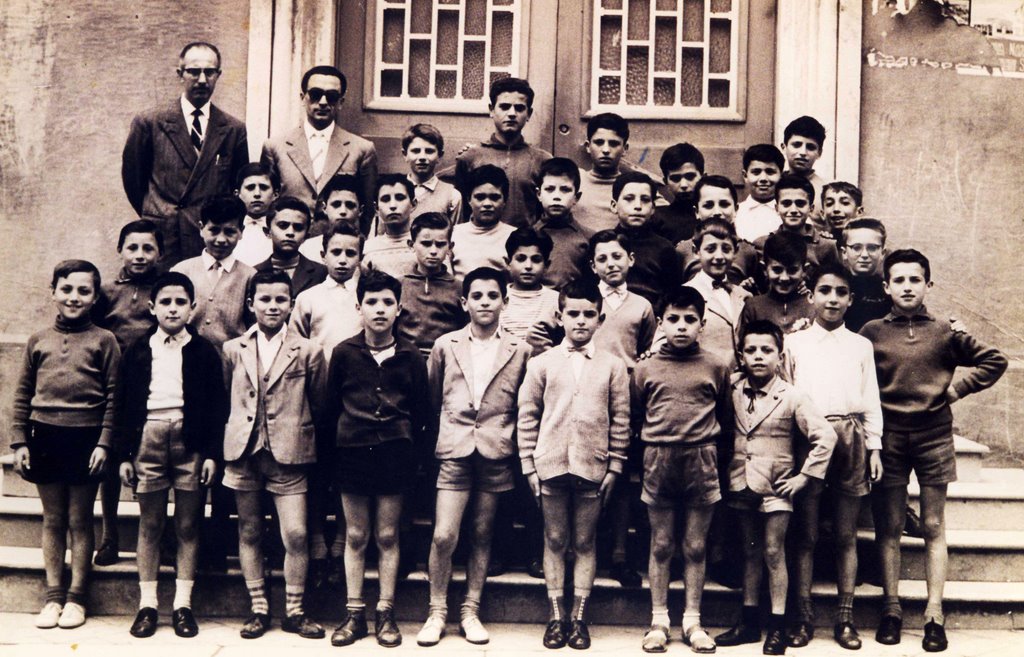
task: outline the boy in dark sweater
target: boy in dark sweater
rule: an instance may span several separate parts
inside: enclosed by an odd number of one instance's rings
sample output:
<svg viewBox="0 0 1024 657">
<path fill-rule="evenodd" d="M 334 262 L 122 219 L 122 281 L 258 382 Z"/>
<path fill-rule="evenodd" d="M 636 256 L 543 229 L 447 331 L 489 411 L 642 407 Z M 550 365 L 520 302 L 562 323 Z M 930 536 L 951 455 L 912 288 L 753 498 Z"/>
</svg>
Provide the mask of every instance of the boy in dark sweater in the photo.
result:
<svg viewBox="0 0 1024 657">
<path fill-rule="evenodd" d="M 768 283 L 767 293 L 750 297 L 744 305 L 740 320 L 740 329 L 751 321 L 762 319 L 770 320 L 788 333 L 808 327 L 813 317 L 814 308 L 805 290 L 807 245 L 800 237 L 780 232 L 772 235 L 766 240 L 764 250 L 764 267 Z"/>
<path fill-rule="evenodd" d="M 947 484 L 956 480 L 956 463 L 953 445 L 951 404 L 965 396 L 991 387 L 1007 369 L 1007 358 L 997 350 L 984 345 L 962 331 L 957 331 L 928 313 L 924 304 L 927 290 L 932 286 L 929 259 L 914 249 L 900 249 L 886 256 L 884 263 L 885 289 L 892 299 L 893 309 L 884 319 L 871 321 L 859 332 L 873 343 L 883 418 L 882 455 L 883 473 L 879 492 L 884 508 L 882 525 L 875 528 L 883 569 L 884 606 L 875 640 L 886 645 L 899 643 L 903 619 L 898 594 L 900 571 L 900 540 L 904 525 L 909 473 L 915 470 L 921 491 L 921 514 L 927 560 L 927 594 L 923 647 L 928 653 L 946 649 L 942 600 L 947 564 L 944 518 Z M 974 368 L 967 375 L 953 382 L 957 366 Z"/>
<path fill-rule="evenodd" d="M 706 542 L 716 502 L 721 499 L 720 464 L 732 439 L 732 410 L 729 380 L 731 365 L 715 354 L 702 350 L 698 341 L 704 326 L 704 299 L 695 288 L 681 287 L 667 294 L 659 323 L 666 340 L 654 357 L 638 362 L 632 376 L 632 421 L 634 432 L 644 443 L 642 500 L 647 504 L 652 535 L 649 568 L 652 602 L 652 623 L 642 642 L 646 652 L 663 652 L 670 637 L 668 606 L 669 563 L 674 551 L 675 505 L 682 502 L 686 531 L 682 542 L 686 599 L 683 622 L 683 639 L 697 652 L 713 652 L 716 645 L 701 625 L 700 608 L 705 579 Z"/>
<path fill-rule="evenodd" d="M 692 239 L 697 223 L 694 209 L 693 192 L 696 185 L 703 175 L 705 166 L 704 157 L 700 150 L 688 143 L 678 143 L 667 148 L 660 158 L 659 165 L 663 175 L 664 188 L 673 198 L 668 206 L 657 206 L 651 221 L 652 229 L 673 244 Z"/>
<path fill-rule="evenodd" d="M 592 233 L 580 225 L 573 217 L 573 209 L 580 198 L 580 173 L 576 163 L 567 158 L 552 158 L 542 163 L 536 178 L 536 192 L 542 213 L 533 227 L 540 233 L 546 234 L 552 240 L 553 246 L 548 265 L 544 272 L 542 283 L 547 286 L 559 289 L 569 282 L 580 277 L 586 270 L 588 243 Z"/>
<path fill-rule="evenodd" d="M 778 232 L 788 232 L 802 237 L 807 243 L 807 261 L 812 268 L 825 262 L 837 260 L 838 255 L 835 242 L 822 236 L 809 220 L 814 207 L 815 197 L 815 188 L 807 178 L 785 173 L 776 185 L 776 207 L 782 221 Z M 764 243 L 767 237 L 763 237 L 754 241 L 755 250 L 763 254 Z"/>
<path fill-rule="evenodd" d="M 311 226 L 311 213 L 305 202 L 290 196 L 284 196 L 275 201 L 267 215 L 265 230 L 272 243 L 272 253 L 269 258 L 255 266 L 257 272 L 284 271 L 290 278 L 293 291 L 296 296 L 300 293 L 324 281 L 328 275 L 323 263 L 313 261 L 300 253 L 299 248 L 304 242 Z"/>
<path fill-rule="evenodd" d="M 846 316 L 846 325 L 849 330 L 857 332 L 869 321 L 883 318 L 890 312 L 892 305 L 891 298 L 885 291 L 881 268 L 882 262 L 885 255 L 886 231 L 884 224 L 877 219 L 864 217 L 856 219 L 848 223 L 843 231 L 839 251 L 842 263 L 851 274 L 850 282 L 852 301 Z"/>
<path fill-rule="evenodd" d="M 654 200 L 656 196 L 656 183 L 645 174 L 638 172 L 625 172 L 618 177 L 612 187 L 612 208 L 618 218 L 618 225 L 614 230 L 619 234 L 627 237 L 631 246 L 634 262 L 628 273 L 627 282 L 631 291 L 647 299 L 652 305 L 658 302 L 662 295 L 674 290 L 683 283 L 681 262 L 672 243 L 653 231 L 649 223 L 654 211 Z"/>
</svg>

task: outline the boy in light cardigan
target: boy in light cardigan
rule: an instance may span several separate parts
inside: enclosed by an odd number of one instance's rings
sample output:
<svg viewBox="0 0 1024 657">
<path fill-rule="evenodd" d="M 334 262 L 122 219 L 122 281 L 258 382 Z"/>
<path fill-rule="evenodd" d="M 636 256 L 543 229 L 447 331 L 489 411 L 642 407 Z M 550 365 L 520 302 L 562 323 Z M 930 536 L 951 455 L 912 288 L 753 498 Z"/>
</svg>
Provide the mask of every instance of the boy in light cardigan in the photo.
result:
<svg viewBox="0 0 1024 657">
<path fill-rule="evenodd" d="M 570 283 L 559 294 L 559 317 L 567 336 L 561 345 L 531 360 L 519 394 L 518 439 L 522 470 L 534 495 L 540 501 L 545 526 L 544 571 L 551 611 L 542 644 L 550 650 L 568 645 L 575 649 L 587 649 L 591 643 L 584 615 L 596 571 L 595 532 L 602 505 L 609 499 L 618 474 L 623 471 L 629 439 L 629 382 L 625 364 L 612 354 L 596 350 L 591 338 L 603 320 L 601 294 L 595 284 Z M 564 615 L 563 602 L 566 548 L 571 535 L 575 551 L 574 578 L 574 600 L 570 620 Z M 570 497 L 573 515 L 570 519 Z"/>
</svg>

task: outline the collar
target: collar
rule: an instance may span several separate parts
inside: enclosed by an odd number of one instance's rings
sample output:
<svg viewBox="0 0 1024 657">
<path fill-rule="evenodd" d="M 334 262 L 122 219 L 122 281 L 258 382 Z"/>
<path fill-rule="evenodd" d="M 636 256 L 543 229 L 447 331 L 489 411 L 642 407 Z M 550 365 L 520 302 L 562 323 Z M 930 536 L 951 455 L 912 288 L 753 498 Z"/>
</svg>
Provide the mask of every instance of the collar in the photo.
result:
<svg viewBox="0 0 1024 657">
<path fill-rule="evenodd" d="M 80 320 L 72 322 L 65 320 L 63 316 L 58 314 L 55 321 L 55 329 L 62 333 L 73 333 L 84 332 L 93 326 L 90 316 L 87 312 Z"/>
<path fill-rule="evenodd" d="M 501 341 L 503 337 L 504 337 L 500 327 L 488 338 L 481 338 L 475 337 L 470 325 L 467 325 L 466 330 L 468 340 L 472 343 L 475 343 L 479 345 L 489 345 Z"/>
<path fill-rule="evenodd" d="M 748 208 L 769 207 L 775 212 L 775 199 L 771 199 L 766 202 L 762 202 L 758 201 L 751 196 L 749 196 L 737 205 L 739 207 Z"/>
<path fill-rule="evenodd" d="M 582 234 L 582 228 L 575 220 L 571 212 L 564 218 L 553 220 L 543 215 L 537 223 L 537 230 L 550 228 L 557 229 L 569 229 Z"/>
<path fill-rule="evenodd" d="M 303 131 L 308 142 L 315 135 L 320 135 L 324 137 L 330 143 L 335 127 L 334 121 L 325 128 L 321 130 L 318 130 L 310 124 L 307 119 L 303 124 Z"/>
<path fill-rule="evenodd" d="M 889 322 L 904 323 L 914 320 L 935 321 L 935 318 L 928 312 L 926 307 L 923 304 L 916 312 L 909 316 L 895 311 L 892 311 L 885 316 L 884 321 Z"/>
<path fill-rule="evenodd" d="M 790 303 L 799 300 L 802 296 L 798 290 L 793 291 L 789 295 L 785 296 L 777 294 L 771 288 L 766 294 L 772 299 L 784 303 Z"/>
<path fill-rule="evenodd" d="M 343 341 L 342 344 L 347 344 L 354 347 L 367 354 L 371 354 L 367 345 L 365 337 L 365 330 L 360 332 Z M 419 354 L 418 348 L 411 342 L 396 335 L 395 348 L 396 355 L 402 352 L 407 352 Z"/>
<path fill-rule="evenodd" d="M 570 347 L 570 342 L 566 339 L 560 343 L 559 347 L 562 351 L 563 356 L 568 359 L 572 357 L 575 353 L 581 353 L 588 359 L 592 359 L 595 351 L 594 344 L 592 340 L 582 347 L 577 349 Z"/>
<path fill-rule="evenodd" d="M 334 288 L 341 288 L 354 294 L 358 283 L 359 274 L 358 269 L 347 281 L 340 283 L 329 276 L 325 279 L 324 283 L 325 287 Z"/>
<path fill-rule="evenodd" d="M 839 327 L 833 330 L 829 330 L 825 328 L 816 321 L 813 321 L 809 327 L 805 329 L 811 337 L 820 342 L 828 338 L 838 338 L 850 332 L 845 325 Z"/>
<path fill-rule="evenodd" d="M 435 280 L 454 280 L 454 277 L 450 273 L 446 264 L 442 264 L 440 271 L 434 274 L 429 274 L 423 271 L 418 261 L 416 262 L 413 267 L 412 271 L 408 275 L 417 278 Z"/>
<path fill-rule="evenodd" d="M 245 331 L 245 336 L 249 338 L 255 337 L 260 343 L 265 344 L 276 341 L 280 338 L 280 341 L 283 341 L 288 329 L 288 322 L 286 322 L 282 325 L 282 329 L 272 338 L 268 340 L 260 330 L 258 324 L 254 324 Z"/>
<path fill-rule="evenodd" d="M 266 217 L 258 217 L 252 216 L 247 214 L 243 221 L 243 229 L 251 226 L 253 227 L 262 228 L 266 226 Z"/>
<path fill-rule="evenodd" d="M 628 292 L 627 285 L 624 281 L 620 286 L 613 287 L 602 281 L 598 281 L 598 287 L 603 298 L 615 294 L 625 297 Z"/>
<path fill-rule="evenodd" d="M 182 110 L 185 116 L 191 120 L 194 111 L 198 108 L 201 112 L 203 117 L 210 118 L 210 101 L 200 107 L 194 106 L 183 94 L 180 98 Z"/>
<path fill-rule="evenodd" d="M 117 277 L 114 282 L 117 285 L 133 284 L 138 285 L 148 285 L 153 283 L 160 276 L 155 269 L 147 273 L 137 277 L 133 277 L 129 275 L 126 269 L 122 268 L 119 272 Z"/>
<path fill-rule="evenodd" d="M 713 292 L 714 290 L 719 289 L 724 290 L 727 294 L 731 294 L 731 286 L 726 278 L 719 282 L 712 278 L 705 271 L 701 270 L 690 280 L 694 283 L 698 283 L 703 287 Z"/>
<path fill-rule="evenodd" d="M 613 184 L 621 172 L 617 171 L 614 176 L 606 177 L 597 175 L 595 171 L 593 169 L 582 172 L 588 179 L 596 184 L 605 184 L 609 185 Z"/>
<path fill-rule="evenodd" d="M 191 340 L 191 336 L 186 329 L 180 330 L 177 334 L 173 335 L 168 334 L 158 325 L 152 336 L 157 338 L 160 343 L 179 347 L 183 346 Z"/>
<path fill-rule="evenodd" d="M 507 150 L 519 150 L 529 147 L 521 133 L 511 142 L 506 144 L 499 140 L 496 133 L 492 133 L 487 142 L 483 142 L 481 145 L 486 147 Z"/>
<path fill-rule="evenodd" d="M 434 193 L 439 182 L 439 178 L 435 175 L 426 181 L 419 183 L 416 182 L 412 174 L 407 174 L 407 179 L 413 183 L 414 187 L 422 187 Z"/>
<path fill-rule="evenodd" d="M 642 226 L 637 227 L 625 226 L 619 223 L 614 229 L 614 231 L 619 234 L 624 235 L 633 240 L 642 240 L 651 236 L 653 232 L 650 226 L 650 220 Z"/>
<path fill-rule="evenodd" d="M 777 387 L 785 384 L 781 377 L 777 374 L 764 386 L 760 388 L 754 387 L 748 376 L 744 374 L 736 383 L 737 387 L 741 390 L 753 389 L 766 396 L 771 395 L 776 392 Z"/>
<path fill-rule="evenodd" d="M 230 273 L 235 265 L 236 259 L 232 253 L 219 261 L 222 268 L 226 273 Z M 216 260 L 205 248 L 201 255 L 202 260 L 205 270 L 209 270 L 213 267 Z"/>
<path fill-rule="evenodd" d="M 667 358 L 675 360 L 683 360 L 691 358 L 700 351 L 700 344 L 696 341 L 689 346 L 682 350 L 677 350 L 671 347 L 666 341 L 659 349 L 658 354 Z"/>
</svg>

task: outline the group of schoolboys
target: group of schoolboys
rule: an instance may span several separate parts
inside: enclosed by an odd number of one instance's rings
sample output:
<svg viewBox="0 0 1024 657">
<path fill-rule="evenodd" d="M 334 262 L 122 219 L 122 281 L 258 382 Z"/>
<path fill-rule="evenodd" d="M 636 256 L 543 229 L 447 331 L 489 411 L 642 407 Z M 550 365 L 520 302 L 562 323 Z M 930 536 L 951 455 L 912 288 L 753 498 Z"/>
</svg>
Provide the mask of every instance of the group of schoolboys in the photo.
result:
<svg viewBox="0 0 1024 657">
<path fill-rule="evenodd" d="M 467 508 L 471 538 L 459 632 L 475 645 L 490 640 L 478 614 L 502 495 L 521 487 L 539 504 L 543 530 L 542 570 L 551 608 L 542 643 L 549 648 L 591 646 L 585 615 L 597 569 L 596 531 L 605 506 L 613 528 L 612 574 L 627 587 L 641 582 L 625 555 L 634 493 L 647 505 L 652 622 L 641 643 L 646 652 L 664 652 L 671 636 L 668 601 L 671 562 L 681 553 L 686 588 L 681 639 L 697 653 L 762 640 L 759 594 L 765 565 L 771 606 L 763 653 L 779 655 L 812 639 L 811 574 L 823 491 L 831 501 L 839 593 L 835 640 L 846 649 L 861 647 L 852 612 L 857 567 L 856 524 L 861 501 L 873 484 L 882 503 L 876 529 L 883 563 L 884 608 L 876 639 L 888 644 L 900 641 L 899 548 L 910 469 L 918 473 L 929 563 L 924 649 L 946 648 L 941 602 L 945 568 L 943 513 L 946 485 L 955 479 L 950 402 L 994 384 L 1007 364 L 1002 355 L 928 314 L 923 301 L 931 283 L 928 259 L 913 249 L 886 253 L 884 225 L 862 215 L 861 192 L 846 182 L 823 185 L 813 168 L 826 135 L 818 122 L 805 116 L 786 127 L 782 151 L 766 143 L 746 149 L 742 168 L 750 196 L 740 204 L 729 178 L 705 174 L 703 155 L 689 143 L 670 146 L 661 158 L 662 184 L 621 165 L 630 138 L 627 122 L 613 113 L 594 116 L 587 126 L 590 172 L 525 144 L 521 132 L 532 111 L 533 92 L 525 80 L 505 79 L 493 84 L 489 99 L 496 135 L 458 158 L 459 195 L 434 176 L 445 142 L 431 125 L 413 125 L 401 142 L 412 173 L 379 176 L 376 199 L 365 199 L 356 178 L 339 174 L 324 188 L 316 218 L 303 201 L 278 195 L 277 173 L 264 164 L 250 164 L 238 175 L 236 196 L 211 199 L 201 211 L 202 254 L 157 275 L 162 235 L 145 219 L 124 226 L 117 245 L 125 267 L 99 298 L 94 317 L 115 334 L 123 352 L 111 419 L 120 479 L 138 495 L 140 610 L 130 633 L 150 637 L 158 625 L 156 583 L 168 490 L 174 488 L 177 567 L 173 625 L 180 637 L 199 632 L 190 608 L 202 494 L 221 470 L 238 508 L 239 556 L 253 611 L 240 633 L 254 639 L 271 627 L 262 550 L 265 492 L 272 498 L 284 549 L 285 631 L 316 639 L 326 634 L 302 609 L 307 580 L 346 582 L 346 615 L 330 639 L 346 646 L 369 634 L 363 585 L 369 536 L 376 541 L 379 583 L 374 635 L 384 647 L 402 642 L 394 615 L 403 501 L 421 469 L 436 460 L 436 507 L 429 561 L 429 610 L 416 642 L 434 646 L 445 634 L 452 561 Z M 737 626 L 712 640 L 699 616 L 709 550 L 716 552 L 715 515 L 736 518 L 742 539 L 743 609 Z M 327 547 L 323 521 L 331 508 L 340 514 L 338 537 Z M 53 595 L 39 621 L 56 625 L 64 601 Z M 377 208 L 368 238 L 358 230 L 364 204 Z M 572 599 L 566 599 L 567 553 L 572 550 Z M 787 567 L 787 532 L 792 516 L 794 557 Z M 327 219 L 322 237 L 307 239 L 312 224 Z M 975 369 L 951 385 L 957 365 Z"/>
</svg>

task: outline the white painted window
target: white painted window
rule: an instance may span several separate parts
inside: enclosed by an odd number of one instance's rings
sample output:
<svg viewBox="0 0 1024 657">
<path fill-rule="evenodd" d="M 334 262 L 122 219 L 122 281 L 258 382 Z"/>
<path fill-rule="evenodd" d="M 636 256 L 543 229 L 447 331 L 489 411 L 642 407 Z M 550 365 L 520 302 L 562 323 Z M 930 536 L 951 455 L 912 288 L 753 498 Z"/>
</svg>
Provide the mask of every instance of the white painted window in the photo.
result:
<svg viewBox="0 0 1024 657">
<path fill-rule="evenodd" d="M 695 120 L 742 120 L 744 112 L 746 13 L 747 0 L 592 0 L 592 48 L 590 86 L 590 114 L 612 111 L 629 118 L 688 119 Z"/>
<path fill-rule="evenodd" d="M 504 77 L 520 77 L 520 62 L 524 60 L 522 46 L 525 42 L 525 11 L 529 0 L 375 0 L 373 31 L 375 42 L 372 77 L 373 91 L 368 107 L 374 109 L 426 112 L 450 112 L 485 113 L 489 86 L 494 80 Z"/>
</svg>

